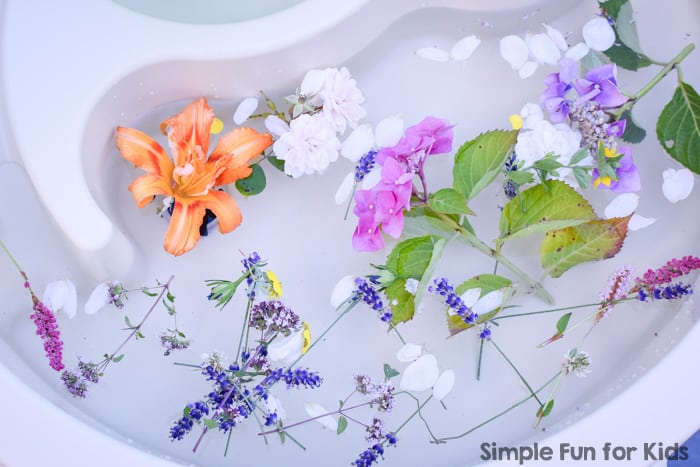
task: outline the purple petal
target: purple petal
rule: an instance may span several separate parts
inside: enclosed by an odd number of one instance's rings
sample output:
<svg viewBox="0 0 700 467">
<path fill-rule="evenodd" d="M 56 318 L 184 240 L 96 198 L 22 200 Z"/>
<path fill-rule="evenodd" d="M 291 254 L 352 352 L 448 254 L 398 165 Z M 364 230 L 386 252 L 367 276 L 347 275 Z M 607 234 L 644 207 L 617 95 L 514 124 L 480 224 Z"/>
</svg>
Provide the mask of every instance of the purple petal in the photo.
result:
<svg viewBox="0 0 700 467">
<path fill-rule="evenodd" d="M 586 79 L 591 82 L 611 81 L 614 84 L 616 84 L 616 67 L 612 64 L 607 64 L 591 69 L 586 75 Z"/>
<path fill-rule="evenodd" d="M 560 66 L 559 79 L 562 83 L 569 84 L 573 82 L 575 78 L 579 77 L 579 63 L 573 59 L 563 58 L 560 62 Z"/>
<path fill-rule="evenodd" d="M 605 107 L 611 108 L 620 106 L 626 102 L 627 102 L 628 98 L 622 95 L 615 84 L 609 80 L 599 82 L 600 90 L 600 94 L 597 95 L 594 100 Z"/>
</svg>

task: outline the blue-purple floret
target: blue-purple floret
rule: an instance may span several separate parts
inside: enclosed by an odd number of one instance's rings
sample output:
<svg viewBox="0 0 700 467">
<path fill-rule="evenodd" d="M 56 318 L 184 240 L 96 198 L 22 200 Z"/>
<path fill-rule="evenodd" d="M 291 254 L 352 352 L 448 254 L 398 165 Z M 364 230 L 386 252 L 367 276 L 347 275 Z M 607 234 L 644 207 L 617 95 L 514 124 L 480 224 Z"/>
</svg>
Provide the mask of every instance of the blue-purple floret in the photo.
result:
<svg viewBox="0 0 700 467">
<path fill-rule="evenodd" d="M 471 325 L 475 324 L 478 318 L 478 314 L 472 312 L 464 303 L 460 296 L 459 296 L 454 292 L 454 288 L 445 277 L 434 280 L 434 285 L 428 288 L 429 292 L 442 296 L 447 306 L 451 309 L 458 315 L 463 318 L 464 322 Z"/>
<path fill-rule="evenodd" d="M 358 161 L 355 168 L 355 181 L 359 183 L 363 180 L 366 175 L 374 168 L 376 157 L 377 151 L 371 150 L 361 157 Z"/>
<path fill-rule="evenodd" d="M 693 293 L 692 286 L 681 283 L 676 284 L 663 287 L 656 287 L 652 289 L 650 293 L 641 288 L 638 293 L 638 298 L 640 301 L 655 300 L 674 300 Z"/>
<path fill-rule="evenodd" d="M 367 304 L 371 308 L 378 313 L 380 319 L 385 322 L 390 322 L 393 316 L 390 310 L 384 306 L 384 304 L 379 293 L 370 283 L 377 283 L 371 277 L 369 282 L 362 278 L 359 277 L 355 279 L 356 288 L 354 292 L 356 300 L 360 300 Z"/>
</svg>

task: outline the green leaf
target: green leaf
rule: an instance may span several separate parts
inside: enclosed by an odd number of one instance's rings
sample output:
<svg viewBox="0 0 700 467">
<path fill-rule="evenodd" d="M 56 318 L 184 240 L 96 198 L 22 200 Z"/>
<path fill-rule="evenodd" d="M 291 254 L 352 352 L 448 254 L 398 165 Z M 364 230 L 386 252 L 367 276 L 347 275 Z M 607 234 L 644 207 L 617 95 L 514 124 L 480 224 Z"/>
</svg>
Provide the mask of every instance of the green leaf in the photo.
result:
<svg viewBox="0 0 700 467">
<path fill-rule="evenodd" d="M 622 67 L 633 71 L 651 65 L 651 60 L 641 52 L 633 15 L 633 10 L 630 4 L 627 0 L 609 0 L 605 2 L 599 2 L 599 5 L 614 22 L 613 27 L 616 38 L 614 45 L 603 52 L 611 61 Z"/>
<path fill-rule="evenodd" d="M 338 417 L 337 434 L 339 435 L 344 432 L 348 425 L 348 420 L 342 415 Z"/>
<path fill-rule="evenodd" d="M 171 303 L 175 301 L 175 296 L 169 291 L 171 290 L 167 290 L 166 294 L 167 300 L 171 302 Z"/>
<path fill-rule="evenodd" d="M 541 246 L 540 252 L 542 268 L 552 277 L 559 277 L 570 268 L 581 263 L 605 259 L 615 256 L 621 249 L 627 234 L 629 221 L 632 215 L 622 218 L 613 218 L 606 220 L 592 220 L 586 223 L 562 229 L 554 230 L 547 232 Z"/>
<path fill-rule="evenodd" d="M 189 416 L 191 412 L 192 409 L 188 406 L 185 406 L 183 410 L 183 416 L 189 418 Z"/>
<path fill-rule="evenodd" d="M 274 167 L 279 170 L 279 171 L 284 172 L 284 168 L 285 162 L 284 160 L 280 159 L 273 155 L 271 155 L 267 157 L 268 162 Z"/>
<path fill-rule="evenodd" d="M 259 164 L 251 165 L 252 171 L 248 177 L 236 181 L 235 184 L 237 190 L 246 197 L 256 195 L 262 192 L 266 186 L 266 177 L 263 169 Z"/>
<path fill-rule="evenodd" d="M 581 148 L 573 154 L 569 162 L 569 165 L 572 166 L 577 164 L 590 155 L 590 150 L 588 146 L 584 146 L 586 147 Z"/>
<path fill-rule="evenodd" d="M 389 301 L 393 316 L 392 323 L 397 324 L 412 319 L 415 311 L 415 296 L 405 290 L 406 279 L 412 278 L 420 281 L 431 262 L 434 251 L 441 251 L 442 245 L 436 249 L 436 244 L 445 241 L 439 237 L 431 236 L 424 236 L 407 239 L 397 244 L 387 258 L 386 268 L 393 272 L 397 279 L 384 290 Z"/>
<path fill-rule="evenodd" d="M 534 182 L 534 175 L 529 171 L 525 171 L 517 170 L 508 173 L 507 178 L 519 185 L 525 185 Z"/>
<path fill-rule="evenodd" d="M 218 427 L 218 423 L 214 420 L 206 418 L 204 418 L 203 421 L 205 425 L 208 429 L 215 429 Z"/>
<path fill-rule="evenodd" d="M 125 314 L 124 319 L 124 320 L 128 329 L 132 329 L 136 327 L 131 323 L 129 318 Z"/>
<path fill-rule="evenodd" d="M 671 100 L 664 108 L 659 117 L 656 130 L 658 139 L 663 147 L 670 156 L 695 173 L 700 175 L 700 95 L 688 84 L 681 82 L 677 88 Z"/>
<path fill-rule="evenodd" d="M 603 53 L 614 63 L 623 68 L 634 71 L 652 64 L 651 60 L 645 55 L 632 49 L 621 42 L 621 41 L 616 31 L 616 40 L 615 44 L 605 51 Z"/>
<path fill-rule="evenodd" d="M 610 16 L 614 20 L 617 18 L 620 10 L 624 4 L 628 3 L 629 0 L 609 0 L 605 1 L 598 1 L 599 7 L 603 10 L 603 14 Z"/>
<path fill-rule="evenodd" d="M 400 372 L 391 367 L 388 363 L 384 363 L 383 368 L 385 379 L 385 380 L 389 380 L 399 375 L 401 373 Z"/>
<path fill-rule="evenodd" d="M 590 187 L 592 183 L 592 174 L 590 170 L 583 167 L 577 167 L 579 166 L 573 168 L 573 173 L 576 180 L 580 188 L 585 189 Z"/>
<path fill-rule="evenodd" d="M 591 206 L 582 196 L 566 183 L 556 180 L 549 180 L 523 191 L 505 206 L 501 215 L 500 226 L 502 240 L 525 236 L 535 232 L 541 232 L 576 225 L 594 219 L 596 216 Z"/>
<path fill-rule="evenodd" d="M 453 169 L 453 187 L 468 200 L 472 198 L 492 182 L 500 172 L 516 141 L 518 132 L 516 130 L 510 131 L 497 130 L 481 134 L 476 138 L 462 145 L 455 156 L 455 161 Z"/>
<path fill-rule="evenodd" d="M 563 334 L 567 328 L 572 314 L 571 312 L 565 314 L 557 321 L 556 325 L 557 333 L 559 334 Z"/>
<path fill-rule="evenodd" d="M 175 309 L 173 305 L 168 302 L 164 297 L 162 300 L 162 303 L 166 309 L 167 309 L 169 314 L 171 315 L 175 314 Z"/>
<path fill-rule="evenodd" d="M 562 164 L 555 159 L 549 157 L 545 157 L 545 158 L 538 160 L 533 164 L 536 169 L 542 170 L 546 172 L 551 172 L 562 167 Z"/>
<path fill-rule="evenodd" d="M 461 193 L 454 189 L 450 188 L 446 188 L 438 191 L 429 197 L 428 203 L 429 207 L 438 212 L 448 214 L 474 214 L 467 206 L 467 200 Z"/>
<path fill-rule="evenodd" d="M 539 418 L 543 418 L 547 416 L 551 413 L 554 404 L 554 400 L 549 400 L 545 406 L 538 409 L 536 415 Z"/>
<path fill-rule="evenodd" d="M 621 43 L 625 45 L 634 51 L 641 52 L 633 9 L 629 1 L 625 1 L 620 7 L 618 12 L 615 17 L 615 22 L 613 27 Z"/>
<path fill-rule="evenodd" d="M 148 290 L 144 287 L 141 292 L 150 297 L 154 297 L 158 295 L 157 293 L 153 292 L 152 292 Z"/>
<path fill-rule="evenodd" d="M 625 130 L 622 136 L 622 139 L 627 142 L 634 144 L 640 143 L 646 136 L 646 130 L 639 126 L 632 116 L 631 111 L 629 110 L 624 111 L 618 120 L 626 120 Z"/>
<path fill-rule="evenodd" d="M 446 244 L 446 239 L 440 238 L 435 241 L 430 260 L 422 275 L 416 290 L 414 301 L 416 306 L 420 306 L 420 304 L 435 270 L 440 260 L 444 247 Z"/>
<path fill-rule="evenodd" d="M 455 288 L 455 293 L 460 296 L 468 290 L 476 288 L 481 288 L 480 298 L 489 293 L 496 290 L 504 289 L 504 298 L 503 303 L 505 304 L 509 296 L 512 281 L 504 277 L 493 274 L 482 274 L 464 281 Z M 447 319 L 450 335 L 452 336 L 462 331 L 474 326 L 466 323 L 460 315 L 448 315 Z M 503 306 L 484 314 L 480 315 L 477 321 L 477 325 L 489 320 L 496 316 L 503 308 Z"/>
<path fill-rule="evenodd" d="M 124 358 L 125 354 L 121 354 L 121 355 L 115 357 L 110 360 L 114 363 L 117 363 L 121 361 Z"/>
</svg>

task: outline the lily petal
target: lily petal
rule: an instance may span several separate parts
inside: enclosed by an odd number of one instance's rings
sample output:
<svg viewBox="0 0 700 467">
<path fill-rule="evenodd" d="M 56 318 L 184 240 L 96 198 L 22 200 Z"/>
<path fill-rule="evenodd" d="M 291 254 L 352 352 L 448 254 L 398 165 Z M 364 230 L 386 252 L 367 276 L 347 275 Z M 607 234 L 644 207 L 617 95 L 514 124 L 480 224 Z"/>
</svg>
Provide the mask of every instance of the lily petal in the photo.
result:
<svg viewBox="0 0 700 467">
<path fill-rule="evenodd" d="M 180 199 L 176 198 L 170 223 L 165 235 L 164 244 L 165 250 L 174 255 L 178 256 L 192 249 L 200 239 L 200 235 L 199 228 L 202 222 L 205 212 L 205 205 L 197 199 L 192 198 Z"/>
<path fill-rule="evenodd" d="M 156 175 L 160 175 L 169 177 L 173 170 L 173 163 L 159 143 L 143 132 L 130 128 L 122 127 L 118 127 L 116 135 L 116 144 L 123 157 L 138 167 Z"/>
<path fill-rule="evenodd" d="M 206 154 L 209 148 L 210 130 L 212 122 L 214 118 L 214 112 L 208 104 L 207 99 L 203 97 L 190 104 L 180 113 L 165 120 L 161 124 L 161 132 L 169 128 L 167 133 L 169 142 L 175 158 L 175 165 L 183 165 L 188 161 L 192 154 L 196 154 L 200 152 Z M 197 146 L 201 147 L 200 151 L 194 150 Z"/>
<path fill-rule="evenodd" d="M 216 190 L 212 190 L 204 196 L 198 197 L 204 208 L 212 211 L 217 216 L 219 232 L 223 233 L 227 233 L 239 226 L 242 220 L 242 216 L 239 208 L 236 202 L 230 195 L 225 192 Z M 201 224 L 202 219 L 199 220 Z"/>
<path fill-rule="evenodd" d="M 260 133 L 250 128 L 238 128 L 223 136 L 219 141 L 209 158 L 208 163 L 218 163 L 223 164 L 225 168 L 214 180 L 214 186 L 224 185 L 246 177 L 252 172 L 248 164 L 250 160 L 258 156 L 268 147 L 272 144 L 272 135 L 265 133 Z"/>
<path fill-rule="evenodd" d="M 133 180 L 129 186 L 129 190 L 132 194 L 134 200 L 140 209 L 150 203 L 155 195 L 162 195 L 171 196 L 173 193 L 168 178 L 153 174 L 145 174 Z"/>
</svg>

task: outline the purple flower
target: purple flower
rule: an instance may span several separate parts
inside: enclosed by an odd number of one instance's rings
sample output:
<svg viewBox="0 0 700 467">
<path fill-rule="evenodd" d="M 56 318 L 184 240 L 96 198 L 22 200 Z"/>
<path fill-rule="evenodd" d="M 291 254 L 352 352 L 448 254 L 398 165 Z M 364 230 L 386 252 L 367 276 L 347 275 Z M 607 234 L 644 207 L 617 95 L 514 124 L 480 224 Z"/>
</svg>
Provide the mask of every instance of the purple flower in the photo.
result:
<svg viewBox="0 0 700 467">
<path fill-rule="evenodd" d="M 408 128 L 403 136 L 395 146 L 381 149 L 377 155 L 377 162 L 381 164 L 388 158 L 393 158 L 399 160 L 408 168 L 415 170 L 421 169 L 426 155 L 439 154 L 451 151 L 453 137 L 452 126 L 445 120 L 429 116 L 417 124 Z"/>
<path fill-rule="evenodd" d="M 609 136 L 613 136 L 621 139 L 625 131 L 626 125 L 626 120 L 619 120 L 614 122 L 610 123 L 607 129 L 607 133 Z"/>
<path fill-rule="evenodd" d="M 572 102 L 565 97 L 568 92 L 573 88 L 572 83 L 579 73 L 579 67 L 578 62 L 566 58 L 561 60 L 560 65 L 560 72 L 548 75 L 544 80 L 546 88 L 540 98 L 540 102 L 549 113 L 551 121 L 555 123 L 565 122 L 570 112 L 570 106 Z"/>
<path fill-rule="evenodd" d="M 28 282 L 25 282 L 25 287 L 29 289 L 32 299 L 34 312 L 30 316 L 36 327 L 36 334 L 40 336 L 44 342 L 44 349 L 50 365 L 56 371 L 62 371 L 65 367 L 62 360 L 63 340 L 61 340 L 60 333 L 56 319 L 52 311 L 39 300 L 31 289 Z"/>
<path fill-rule="evenodd" d="M 627 146 L 619 146 L 618 149 L 623 156 L 620 160 L 619 165 L 616 169 L 617 180 L 613 180 L 608 177 L 601 177 L 599 173 L 598 169 L 593 169 L 592 175 L 593 179 L 594 187 L 599 188 L 608 188 L 612 191 L 617 193 L 634 192 L 641 190 L 641 182 L 640 175 L 633 161 L 631 147 Z"/>
<path fill-rule="evenodd" d="M 622 95 L 617 87 L 616 74 L 616 68 L 614 64 L 607 64 L 594 68 L 587 73 L 585 78 L 579 78 L 573 83 L 579 95 L 579 102 L 592 100 L 598 103 L 603 107 L 608 108 L 618 107 L 627 102 L 628 98 Z"/>
</svg>

